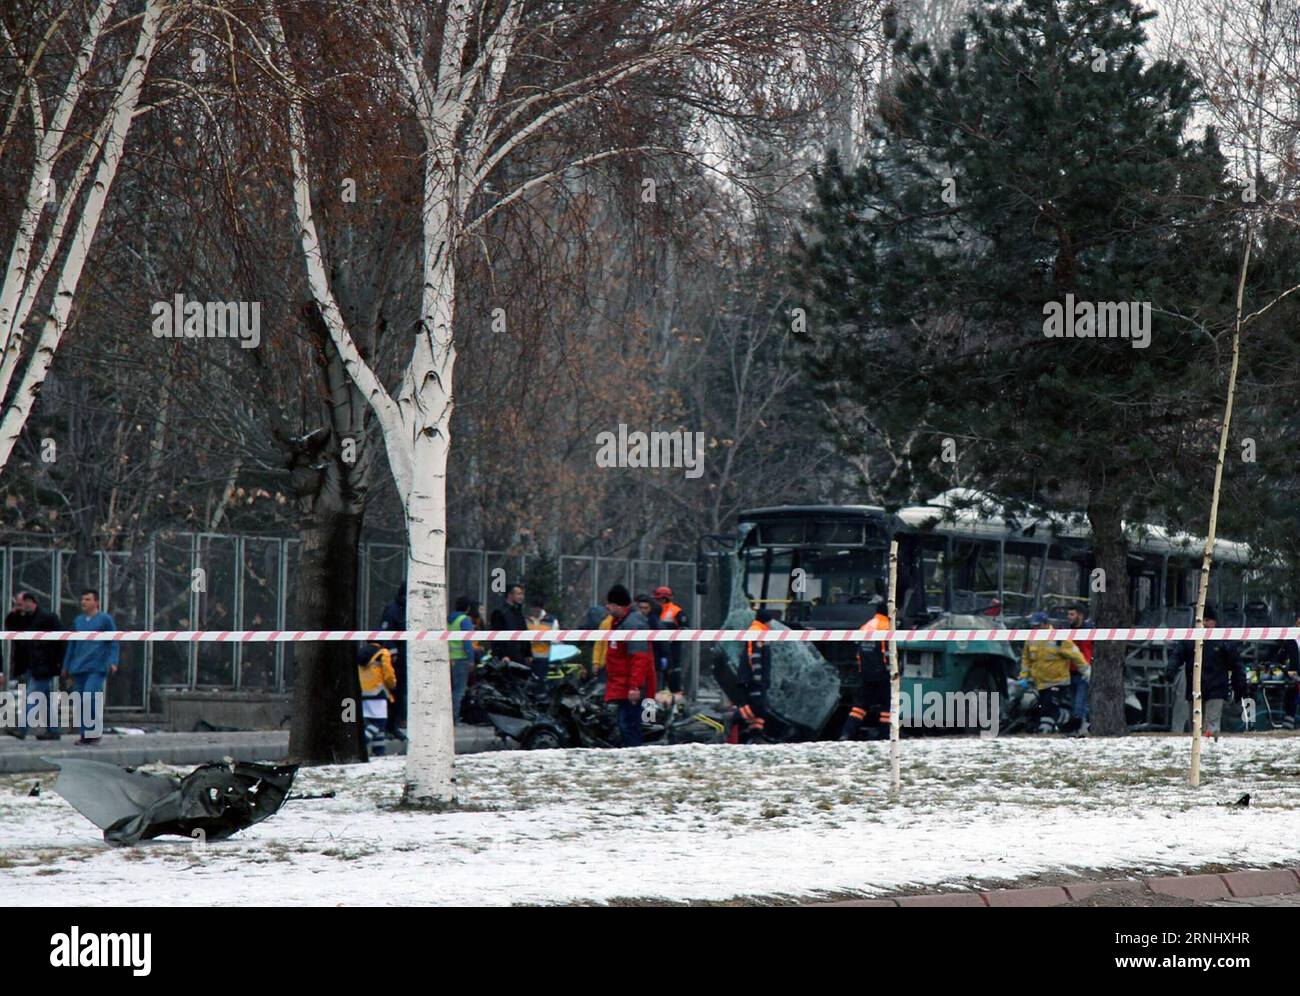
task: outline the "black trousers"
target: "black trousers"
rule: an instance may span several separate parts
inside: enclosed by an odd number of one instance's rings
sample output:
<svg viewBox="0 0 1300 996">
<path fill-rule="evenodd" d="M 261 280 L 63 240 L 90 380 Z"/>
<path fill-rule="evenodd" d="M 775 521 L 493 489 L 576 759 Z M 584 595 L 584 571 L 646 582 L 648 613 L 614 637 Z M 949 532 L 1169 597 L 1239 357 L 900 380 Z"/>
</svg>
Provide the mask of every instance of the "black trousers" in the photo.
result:
<svg viewBox="0 0 1300 996">
<path fill-rule="evenodd" d="M 841 733 L 841 739 L 853 739 L 863 726 L 875 736 L 880 731 L 888 731 L 889 723 L 881 717 L 889 711 L 891 687 L 888 675 L 882 677 L 876 673 L 861 679 L 854 690 L 852 698 L 853 707 Z"/>
<path fill-rule="evenodd" d="M 1060 713 L 1059 695 L 1063 688 L 1051 687 L 1042 689 L 1037 691 L 1038 701 L 1040 731 L 1047 722 L 1054 729 L 1059 725 Z M 1068 686 L 1064 686 L 1067 691 Z"/>
</svg>

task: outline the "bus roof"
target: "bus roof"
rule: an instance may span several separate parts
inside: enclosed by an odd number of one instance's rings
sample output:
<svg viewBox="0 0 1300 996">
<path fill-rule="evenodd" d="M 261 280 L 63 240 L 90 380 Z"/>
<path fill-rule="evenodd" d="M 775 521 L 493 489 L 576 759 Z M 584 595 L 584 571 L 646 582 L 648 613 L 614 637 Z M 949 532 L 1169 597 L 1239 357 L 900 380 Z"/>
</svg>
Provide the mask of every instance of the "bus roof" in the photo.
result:
<svg viewBox="0 0 1300 996">
<path fill-rule="evenodd" d="M 967 536 L 978 539 L 1017 541 L 1044 544 L 1075 541 L 1082 546 L 1091 541 L 1091 527 L 1082 513 L 1063 514 L 1030 507 L 1014 511 L 999 497 L 968 488 L 953 488 L 938 495 L 925 504 L 904 507 L 892 514 L 877 505 L 792 504 L 746 509 L 739 514 L 740 521 L 754 521 L 788 516 L 860 519 L 892 518 L 906 529 Z M 1163 526 L 1125 523 L 1132 553 L 1187 557 L 1198 556 L 1203 549 L 1204 538 L 1172 531 Z M 1240 564 L 1252 563 L 1252 552 L 1247 544 L 1217 538 L 1214 555 L 1215 561 Z"/>
<path fill-rule="evenodd" d="M 737 518 L 743 522 L 753 518 L 786 515 L 825 515 L 851 517 L 884 517 L 887 513 L 883 507 L 870 505 L 781 505 L 742 510 Z"/>
<path fill-rule="evenodd" d="M 1019 540 L 1025 542 L 1049 543 L 1055 540 L 1077 540 L 1087 543 L 1091 538 L 1091 528 L 1085 517 L 1078 513 L 1067 515 L 1029 508 L 1020 513 L 1009 512 L 1005 503 L 997 497 L 971 489 L 954 488 L 939 495 L 926 504 L 902 508 L 896 514 L 906 525 L 919 530 L 931 530 L 943 534 L 958 533 L 979 538 Z M 1204 538 L 1170 530 L 1163 526 L 1124 523 L 1133 552 L 1157 555 L 1199 556 L 1204 547 Z M 1247 544 L 1216 538 L 1214 560 L 1242 564 L 1252 561 L 1251 550 Z M 1046 526 L 1041 533 L 1034 528 L 1028 536 L 1025 531 L 1037 526 Z"/>
</svg>

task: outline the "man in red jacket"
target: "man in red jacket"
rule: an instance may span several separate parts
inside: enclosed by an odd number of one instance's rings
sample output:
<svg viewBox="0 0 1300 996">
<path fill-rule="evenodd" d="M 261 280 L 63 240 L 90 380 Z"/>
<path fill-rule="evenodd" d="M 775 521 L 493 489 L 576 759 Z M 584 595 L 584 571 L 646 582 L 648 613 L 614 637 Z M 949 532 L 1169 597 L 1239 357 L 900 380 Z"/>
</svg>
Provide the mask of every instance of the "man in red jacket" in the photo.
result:
<svg viewBox="0 0 1300 996">
<path fill-rule="evenodd" d="M 1088 664 L 1087 672 L 1082 672 L 1075 663 L 1071 661 L 1070 676 L 1071 702 L 1073 713 L 1070 723 L 1071 730 L 1085 737 L 1089 731 L 1089 693 L 1091 666 L 1094 650 L 1092 640 L 1081 639 L 1073 641 Z M 1077 629 L 1092 628 L 1091 624 L 1087 622 L 1084 610 L 1072 606 L 1067 611 L 1067 626 Z"/>
<path fill-rule="evenodd" d="M 635 747 L 642 745 L 641 702 L 643 697 L 653 698 L 656 688 L 654 661 L 649 642 L 640 640 L 609 640 L 605 660 L 606 683 L 605 702 L 617 703 L 618 722 L 625 747 Z M 623 585 L 615 585 L 608 591 L 606 607 L 613 620 L 610 629 L 615 630 L 651 629 L 650 621 L 633 609 L 631 595 Z"/>
</svg>

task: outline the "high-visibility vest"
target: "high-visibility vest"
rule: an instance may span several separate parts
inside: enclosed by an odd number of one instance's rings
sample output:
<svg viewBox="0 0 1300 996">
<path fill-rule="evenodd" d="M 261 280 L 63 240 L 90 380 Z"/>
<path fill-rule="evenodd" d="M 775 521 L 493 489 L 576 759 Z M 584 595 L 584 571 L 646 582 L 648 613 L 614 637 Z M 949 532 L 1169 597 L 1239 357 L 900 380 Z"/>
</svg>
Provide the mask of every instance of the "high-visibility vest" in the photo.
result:
<svg viewBox="0 0 1300 996">
<path fill-rule="evenodd" d="M 768 624 L 755 620 L 747 628 L 752 630 L 767 631 L 771 628 Z M 747 647 L 747 657 L 752 658 L 754 654 L 754 646 L 756 641 L 748 641 L 746 645 Z"/>
<path fill-rule="evenodd" d="M 673 602 L 669 602 L 661 608 L 661 622 L 665 624 L 674 624 L 677 617 L 682 611 L 681 607 Z"/>
<path fill-rule="evenodd" d="M 548 659 L 549 655 L 550 645 L 548 641 L 535 641 L 531 643 L 531 652 L 533 657 L 543 659 Z M 533 622 L 529 621 L 527 629 L 532 630 L 545 630 L 553 628 L 544 622 Z"/>
<path fill-rule="evenodd" d="M 886 632 L 890 631 L 889 619 L 887 615 L 877 612 L 872 618 L 859 627 L 859 631 L 869 633 L 882 631 Z M 889 667 L 888 654 L 888 640 L 879 642 L 872 642 L 870 646 L 878 651 L 885 666 Z M 862 649 L 860 645 L 859 652 L 859 661 L 861 662 Z"/>
<path fill-rule="evenodd" d="M 454 641 L 449 641 L 449 655 L 452 661 L 465 660 L 468 656 L 467 641 Z M 456 613 L 449 621 L 449 629 L 454 630 L 461 629 L 461 624 L 469 618 L 466 613 Z"/>
</svg>

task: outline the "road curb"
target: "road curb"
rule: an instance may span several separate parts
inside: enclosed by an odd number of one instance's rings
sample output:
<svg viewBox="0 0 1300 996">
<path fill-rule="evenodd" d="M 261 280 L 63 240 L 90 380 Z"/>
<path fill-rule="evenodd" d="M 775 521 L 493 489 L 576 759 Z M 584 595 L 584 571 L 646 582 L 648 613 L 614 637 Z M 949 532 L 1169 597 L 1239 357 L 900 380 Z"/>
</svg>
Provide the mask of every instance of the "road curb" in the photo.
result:
<svg viewBox="0 0 1300 996">
<path fill-rule="evenodd" d="M 1034 886 L 1017 889 L 957 892 L 885 898 L 812 903 L 804 905 L 821 907 L 1046 907 L 1084 900 L 1102 890 L 1140 893 L 1147 890 L 1157 894 L 1199 901 L 1238 898 L 1253 898 L 1300 893 L 1300 868 L 1274 868 L 1220 873 L 1072 883 L 1055 886 Z"/>
<path fill-rule="evenodd" d="M 283 762 L 288 756 L 288 731 L 232 731 L 228 732 L 165 733 L 130 735 L 105 734 L 99 745 L 91 747 L 77 746 L 75 733 L 67 734 L 59 741 L 16 740 L 0 735 L 0 775 L 49 773 L 58 769 L 43 759 L 90 759 L 123 766 L 135 767 L 155 763 L 190 765 L 221 761 L 225 756 L 241 762 Z M 467 726 L 456 729 L 456 753 L 461 754 L 478 752 L 494 747 L 498 740 L 489 728 Z M 390 740 L 387 745 L 388 756 L 405 754 L 405 743 Z"/>
</svg>

